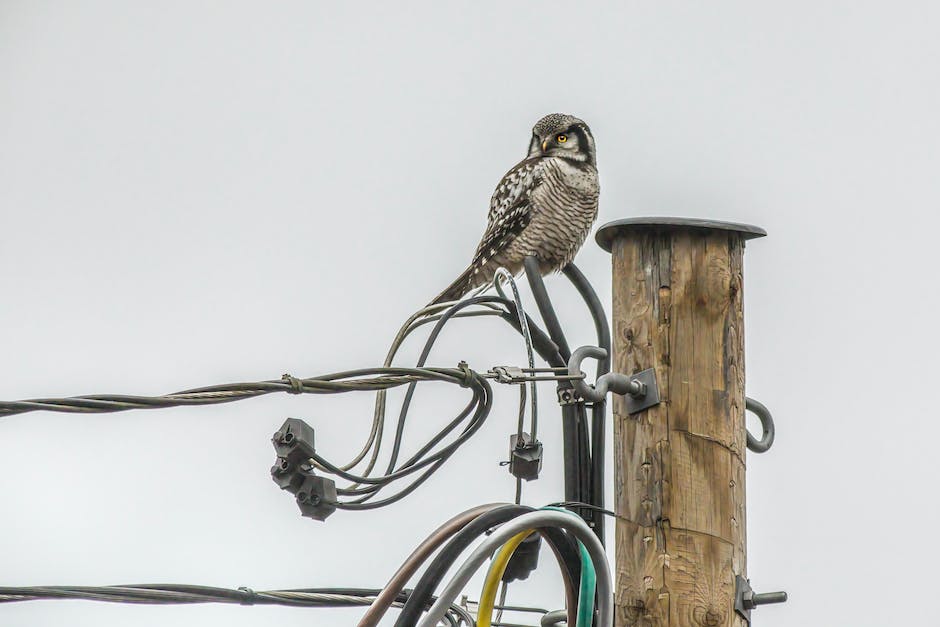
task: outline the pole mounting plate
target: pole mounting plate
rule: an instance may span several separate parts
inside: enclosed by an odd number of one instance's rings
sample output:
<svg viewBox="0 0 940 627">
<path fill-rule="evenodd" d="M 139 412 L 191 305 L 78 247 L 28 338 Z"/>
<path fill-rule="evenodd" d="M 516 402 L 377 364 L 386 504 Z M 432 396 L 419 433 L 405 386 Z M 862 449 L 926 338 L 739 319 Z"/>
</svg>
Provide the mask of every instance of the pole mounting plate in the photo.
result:
<svg viewBox="0 0 940 627">
<path fill-rule="evenodd" d="M 630 376 L 631 386 L 634 382 L 638 383 L 642 393 L 636 395 L 629 393 L 624 396 L 628 414 L 635 414 L 660 403 L 660 398 L 654 369 L 650 368 Z"/>
</svg>

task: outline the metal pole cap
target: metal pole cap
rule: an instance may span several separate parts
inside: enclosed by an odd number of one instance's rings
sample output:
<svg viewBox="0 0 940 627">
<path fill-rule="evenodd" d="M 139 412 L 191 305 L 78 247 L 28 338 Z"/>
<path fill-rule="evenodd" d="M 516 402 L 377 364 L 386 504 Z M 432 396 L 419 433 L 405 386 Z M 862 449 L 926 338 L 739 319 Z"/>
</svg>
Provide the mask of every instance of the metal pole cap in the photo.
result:
<svg viewBox="0 0 940 627">
<path fill-rule="evenodd" d="M 713 231 L 720 230 L 738 233 L 745 240 L 767 236 L 766 231 L 759 227 L 747 224 L 704 219 L 669 217 L 636 217 L 617 220 L 605 224 L 598 229 L 595 236 L 596 243 L 607 252 L 611 252 L 613 240 L 624 233 L 644 230 L 663 231 L 686 229 L 700 231 Z"/>
</svg>

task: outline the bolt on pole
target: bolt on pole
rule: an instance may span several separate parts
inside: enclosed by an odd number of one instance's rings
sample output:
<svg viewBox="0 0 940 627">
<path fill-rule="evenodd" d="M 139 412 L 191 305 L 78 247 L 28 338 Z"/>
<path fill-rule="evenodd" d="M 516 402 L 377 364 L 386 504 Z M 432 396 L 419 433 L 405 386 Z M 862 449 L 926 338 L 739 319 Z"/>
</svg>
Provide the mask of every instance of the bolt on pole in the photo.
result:
<svg viewBox="0 0 940 627">
<path fill-rule="evenodd" d="M 606 224 L 597 232 L 597 242 L 613 256 L 613 371 L 629 375 L 653 367 L 663 402 L 636 414 L 628 414 L 624 397 L 613 396 L 616 533 L 616 626 L 741 627 L 748 623 L 735 612 L 736 576 L 746 577 L 745 478 L 746 441 L 742 272 L 744 241 L 765 235 L 764 230 L 748 225 L 678 218 L 633 218 Z"/>
</svg>

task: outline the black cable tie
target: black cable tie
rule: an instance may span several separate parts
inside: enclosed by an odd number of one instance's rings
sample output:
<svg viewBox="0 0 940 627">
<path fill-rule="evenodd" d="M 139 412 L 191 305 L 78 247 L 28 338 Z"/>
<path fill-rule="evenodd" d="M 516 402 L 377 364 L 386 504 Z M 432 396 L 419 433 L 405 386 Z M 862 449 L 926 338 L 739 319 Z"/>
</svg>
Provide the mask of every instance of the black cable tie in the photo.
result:
<svg viewBox="0 0 940 627">
<path fill-rule="evenodd" d="M 240 602 L 241 605 L 252 605 L 256 604 L 259 597 L 252 589 L 248 587 L 243 586 L 238 588 L 238 591 L 243 593 L 243 598 Z"/>
<path fill-rule="evenodd" d="M 470 368 L 466 361 L 460 361 L 457 367 L 462 372 L 463 376 L 460 382 L 461 387 L 467 388 L 471 387 L 474 382 L 475 374 Z"/>
<path fill-rule="evenodd" d="M 294 394 L 301 394 L 304 392 L 304 388 L 302 380 L 297 378 L 293 376 L 288 373 L 282 374 L 282 380 L 290 384 L 291 388 L 287 393 Z"/>
</svg>

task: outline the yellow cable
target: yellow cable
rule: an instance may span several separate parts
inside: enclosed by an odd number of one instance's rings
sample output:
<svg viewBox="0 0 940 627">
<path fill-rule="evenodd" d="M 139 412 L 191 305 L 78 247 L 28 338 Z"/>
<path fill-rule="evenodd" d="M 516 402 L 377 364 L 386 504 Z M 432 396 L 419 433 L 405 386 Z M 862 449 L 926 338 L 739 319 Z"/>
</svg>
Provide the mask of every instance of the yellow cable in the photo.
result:
<svg viewBox="0 0 940 627">
<path fill-rule="evenodd" d="M 477 616 L 477 627 L 491 627 L 492 615 L 495 603 L 498 587 L 510 559 L 516 548 L 535 530 L 527 530 L 512 537 L 501 547 L 491 562 L 479 600 Z"/>
</svg>

